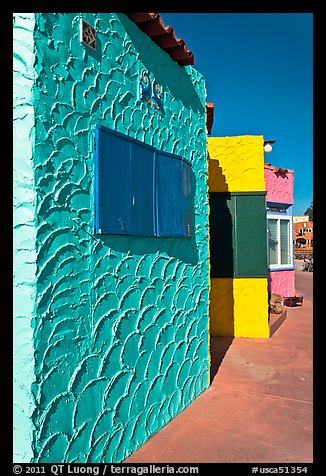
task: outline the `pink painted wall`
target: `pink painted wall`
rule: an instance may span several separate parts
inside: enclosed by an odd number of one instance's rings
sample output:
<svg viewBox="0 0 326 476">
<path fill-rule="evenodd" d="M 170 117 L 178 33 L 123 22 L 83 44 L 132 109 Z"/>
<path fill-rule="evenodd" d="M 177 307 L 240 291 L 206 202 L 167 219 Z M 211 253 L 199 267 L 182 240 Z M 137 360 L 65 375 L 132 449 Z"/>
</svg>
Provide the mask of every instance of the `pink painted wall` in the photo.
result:
<svg viewBox="0 0 326 476">
<path fill-rule="evenodd" d="M 264 163 L 264 175 L 266 187 L 267 194 L 266 199 L 268 201 L 282 203 L 293 204 L 294 202 L 293 192 L 294 178 L 294 170 L 289 170 L 285 173 L 277 173 L 277 168 L 273 166 Z"/>
<path fill-rule="evenodd" d="M 264 175 L 267 195 L 266 196 L 266 201 L 279 203 L 294 204 L 294 196 L 293 192 L 294 186 L 294 170 L 288 170 L 284 173 L 278 172 L 278 168 L 265 163 L 264 166 Z M 278 270 L 269 272 L 269 288 L 271 293 L 278 294 L 285 297 L 295 296 L 296 293 L 295 288 L 295 277 L 294 270 Z"/>
<path fill-rule="evenodd" d="M 295 277 L 294 270 L 280 270 L 278 271 L 270 271 L 269 276 L 269 286 L 270 292 L 274 294 L 278 294 L 285 297 L 295 296 L 296 292 L 295 287 Z"/>
</svg>

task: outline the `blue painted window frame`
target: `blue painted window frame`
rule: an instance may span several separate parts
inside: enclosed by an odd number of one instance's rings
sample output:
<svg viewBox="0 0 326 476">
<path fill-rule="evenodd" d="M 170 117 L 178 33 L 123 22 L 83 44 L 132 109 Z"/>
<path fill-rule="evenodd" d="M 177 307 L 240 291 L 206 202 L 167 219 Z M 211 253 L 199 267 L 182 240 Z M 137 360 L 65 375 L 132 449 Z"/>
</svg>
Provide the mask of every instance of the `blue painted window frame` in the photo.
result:
<svg viewBox="0 0 326 476">
<path fill-rule="evenodd" d="M 282 265 L 280 264 L 268 264 L 269 268 L 269 271 L 273 272 L 274 271 L 285 271 L 294 270 L 294 262 L 293 239 L 293 204 L 271 202 L 267 202 L 267 206 L 272 207 L 282 207 L 287 210 L 284 212 L 274 212 L 267 211 L 267 246 L 269 251 L 268 219 L 273 219 L 278 219 L 276 220 L 284 219 L 289 221 L 289 225 L 290 233 L 289 231 L 290 257 L 290 263 Z"/>
<path fill-rule="evenodd" d="M 181 156 L 159 150 L 138 140 L 102 125 L 97 124 L 95 128 L 94 157 L 94 188 L 95 234 L 155 236 L 156 237 L 190 237 L 192 226 L 192 208 L 191 163 Z M 118 161 L 112 164 L 112 157 L 107 152 L 111 150 L 117 157 Z M 137 204 L 143 200 L 141 212 Z M 146 164 L 144 158 L 147 154 L 150 158 Z M 134 218 L 138 214 L 139 220 L 133 223 Z M 118 146 L 115 150 L 115 140 Z M 145 222 L 145 226 L 139 224 Z M 114 178 L 111 174 L 115 172 Z"/>
</svg>

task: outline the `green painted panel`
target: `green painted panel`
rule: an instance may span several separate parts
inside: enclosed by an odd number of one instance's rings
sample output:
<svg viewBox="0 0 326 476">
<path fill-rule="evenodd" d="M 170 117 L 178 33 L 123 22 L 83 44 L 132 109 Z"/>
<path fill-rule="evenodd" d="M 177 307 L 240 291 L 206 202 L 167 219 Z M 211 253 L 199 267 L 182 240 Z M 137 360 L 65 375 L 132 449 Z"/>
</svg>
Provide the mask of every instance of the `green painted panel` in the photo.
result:
<svg viewBox="0 0 326 476">
<path fill-rule="evenodd" d="M 237 237 L 236 246 L 237 251 L 235 275 L 239 277 L 267 277 L 267 253 L 266 230 L 266 214 L 265 197 L 260 195 L 258 196 L 242 195 L 235 197 L 236 203 L 236 233 Z"/>
<path fill-rule="evenodd" d="M 260 192 L 252 193 L 223 193 L 211 192 L 210 197 L 210 254 L 211 278 L 246 277 L 267 277 L 266 214 L 265 199 L 265 193 Z"/>
</svg>

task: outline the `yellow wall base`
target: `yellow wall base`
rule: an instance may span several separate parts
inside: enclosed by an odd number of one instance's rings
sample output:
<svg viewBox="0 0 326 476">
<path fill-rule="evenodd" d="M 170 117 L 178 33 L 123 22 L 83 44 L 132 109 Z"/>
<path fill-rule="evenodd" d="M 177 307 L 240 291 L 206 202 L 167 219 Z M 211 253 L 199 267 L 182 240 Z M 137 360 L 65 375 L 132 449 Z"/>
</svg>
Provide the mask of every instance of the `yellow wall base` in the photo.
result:
<svg viewBox="0 0 326 476">
<path fill-rule="evenodd" d="M 267 278 L 211 278 L 210 299 L 210 307 L 209 311 L 210 319 L 210 331 L 212 336 L 230 336 L 243 337 L 268 338 L 270 335 L 268 320 L 268 285 Z"/>
</svg>

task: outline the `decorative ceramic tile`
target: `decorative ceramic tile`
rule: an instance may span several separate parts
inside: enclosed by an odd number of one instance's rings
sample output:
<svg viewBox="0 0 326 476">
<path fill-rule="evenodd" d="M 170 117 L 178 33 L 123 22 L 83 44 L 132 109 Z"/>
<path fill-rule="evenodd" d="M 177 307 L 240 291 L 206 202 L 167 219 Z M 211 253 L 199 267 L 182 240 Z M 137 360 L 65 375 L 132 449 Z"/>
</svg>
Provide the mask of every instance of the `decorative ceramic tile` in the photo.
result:
<svg viewBox="0 0 326 476">
<path fill-rule="evenodd" d="M 155 78 L 150 78 L 150 74 L 147 70 L 143 69 L 140 73 L 139 78 L 140 81 L 139 86 L 139 91 L 141 100 L 145 101 L 149 106 L 153 106 L 156 110 L 161 110 L 162 108 L 163 86 L 159 84 Z"/>
<path fill-rule="evenodd" d="M 154 78 L 152 82 L 152 103 L 153 107 L 159 110 L 162 109 L 163 88 L 163 86 L 159 84 L 155 78 Z"/>
<path fill-rule="evenodd" d="M 148 104 L 150 105 L 151 93 L 151 85 L 149 76 L 149 72 L 147 70 L 143 69 L 140 73 L 139 79 L 140 81 L 140 98 Z"/>
<path fill-rule="evenodd" d="M 82 43 L 90 48 L 94 51 L 96 50 L 96 32 L 95 28 L 82 19 L 81 18 L 80 25 L 80 40 Z"/>
</svg>

